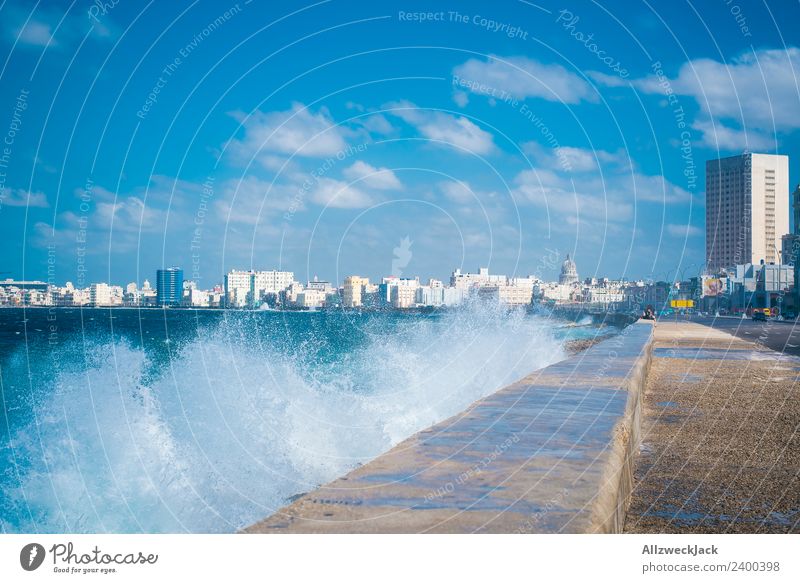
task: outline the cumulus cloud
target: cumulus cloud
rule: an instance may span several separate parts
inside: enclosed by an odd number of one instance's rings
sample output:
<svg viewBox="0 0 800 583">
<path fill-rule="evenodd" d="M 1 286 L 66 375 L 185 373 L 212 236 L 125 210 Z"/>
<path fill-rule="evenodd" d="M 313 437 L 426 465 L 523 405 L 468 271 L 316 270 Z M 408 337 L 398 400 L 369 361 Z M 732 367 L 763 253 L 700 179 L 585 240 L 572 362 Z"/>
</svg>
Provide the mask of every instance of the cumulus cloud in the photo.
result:
<svg viewBox="0 0 800 583">
<path fill-rule="evenodd" d="M 241 179 L 231 179 L 223 182 L 218 189 L 219 193 L 218 197 L 213 206 L 226 223 L 238 223 L 250 225 L 254 225 L 263 223 L 276 214 L 290 210 L 294 212 L 301 211 L 305 208 L 300 188 L 294 188 L 281 184 L 273 184 L 269 181 L 262 180 L 254 176 L 248 176 Z"/>
<path fill-rule="evenodd" d="M 482 155 L 494 152 L 496 150 L 492 134 L 482 129 L 465 117 L 434 110 L 422 109 L 409 102 L 399 102 L 388 106 L 393 114 L 416 128 L 421 135 L 429 139 L 450 144 L 463 153 L 471 153 Z"/>
<path fill-rule="evenodd" d="M 20 47 L 62 49 L 67 49 L 78 43 L 89 32 L 94 38 L 107 39 L 116 36 L 117 31 L 108 14 L 102 20 L 96 19 L 92 20 L 85 11 L 80 10 L 65 14 L 63 9 L 56 6 L 39 4 L 35 6 L 9 2 L 2 8 L 3 28 L 5 40 Z"/>
<path fill-rule="evenodd" d="M 438 185 L 442 193 L 447 199 L 460 204 L 467 204 L 475 200 L 475 194 L 468 182 L 443 182 Z"/>
<path fill-rule="evenodd" d="M 370 195 L 358 188 L 341 181 L 329 178 L 321 178 L 311 192 L 311 200 L 316 203 L 327 207 L 347 209 L 366 208 L 373 205 L 374 201 Z"/>
<path fill-rule="evenodd" d="M 571 159 L 575 161 L 575 166 L 568 169 L 555 163 L 556 154 L 536 146 L 533 151 L 539 153 L 536 168 L 519 172 L 515 179 L 515 194 L 520 202 L 527 202 L 547 209 L 550 214 L 564 217 L 570 220 L 591 220 L 612 223 L 620 223 L 633 219 L 634 204 L 645 202 L 666 205 L 687 203 L 693 199 L 691 193 L 658 175 L 648 175 L 636 170 L 624 155 L 597 150 L 589 150 L 571 147 L 567 150 Z"/>
<path fill-rule="evenodd" d="M 289 110 L 273 112 L 255 112 L 251 116 L 238 111 L 231 114 L 244 126 L 244 138 L 231 140 L 228 145 L 229 152 L 236 163 L 247 164 L 255 158 L 268 167 L 274 167 L 275 155 L 286 156 L 295 155 L 312 158 L 322 158 L 334 155 L 346 148 L 347 129 L 337 125 L 324 107 L 315 114 L 300 103 L 294 103 Z"/>
<path fill-rule="evenodd" d="M 476 189 L 468 181 L 445 181 L 438 184 L 439 189 L 445 198 L 460 205 L 466 210 L 466 205 L 474 204 L 479 201 L 482 205 L 487 203 L 489 199 L 497 199 L 497 193 L 493 191 L 484 191 Z M 483 211 L 486 212 L 485 206 Z"/>
<path fill-rule="evenodd" d="M 4 206 L 17 207 L 34 207 L 47 208 L 49 205 L 45 194 L 40 191 L 29 191 L 25 189 L 5 189 L 0 191 L 0 209 Z"/>
<path fill-rule="evenodd" d="M 477 94 L 482 94 L 502 98 L 503 92 L 518 99 L 537 98 L 571 104 L 575 104 L 585 101 L 597 101 L 597 96 L 590 84 L 578 75 L 557 64 L 544 64 L 526 57 L 501 57 L 492 54 L 487 60 L 471 59 L 453 69 L 454 85 Z"/>
<path fill-rule="evenodd" d="M 755 129 L 741 129 L 731 128 L 720 121 L 706 120 L 695 121 L 691 126 L 701 134 L 700 143 L 711 148 L 730 151 L 746 149 L 755 150 L 770 150 L 775 148 L 775 141 L 774 134 L 770 135 Z"/>
<path fill-rule="evenodd" d="M 523 151 L 536 159 L 540 166 L 558 166 L 563 170 L 578 173 L 597 170 L 602 166 L 619 166 L 623 165 L 630 166 L 630 160 L 623 154 L 617 154 L 597 149 L 590 149 L 565 146 L 559 146 L 555 148 L 548 148 L 537 142 L 532 141 L 522 144 Z"/>
<path fill-rule="evenodd" d="M 82 200 L 86 196 L 85 210 L 78 212 L 69 210 L 58 213 L 53 224 L 39 222 L 34 225 L 34 245 L 43 246 L 53 243 L 74 249 L 78 245 L 84 246 L 87 253 L 130 252 L 139 249 L 144 237 L 165 236 L 168 230 L 193 229 L 198 195 L 203 189 L 201 184 L 155 175 L 147 186 L 136 188 L 128 192 L 114 192 L 95 183 L 88 195 L 82 188 L 74 189 L 74 195 Z"/>
<path fill-rule="evenodd" d="M 683 64 L 674 78 L 661 79 L 653 76 L 631 81 L 635 87 L 648 93 L 665 95 L 666 86 L 679 96 L 687 96 L 693 99 L 700 110 L 700 115 L 692 126 L 701 133 L 701 142 L 708 146 L 725 150 L 740 150 L 746 147 L 753 149 L 767 149 L 775 147 L 775 134 L 797 130 L 800 126 L 800 91 L 798 81 L 800 70 L 800 48 L 789 47 L 785 49 L 761 49 L 746 53 L 726 63 L 707 58 L 691 60 Z M 608 79 L 601 75 L 593 75 L 598 82 L 606 83 Z"/>
<path fill-rule="evenodd" d="M 399 189 L 402 185 L 394 172 L 387 168 L 377 168 L 369 164 L 359 160 L 354 163 L 343 171 L 344 176 L 350 180 L 354 181 L 358 181 L 362 184 L 372 188 L 382 190 Z"/>
<path fill-rule="evenodd" d="M 358 118 L 354 121 L 360 125 L 370 133 L 380 135 L 389 135 L 393 133 L 395 129 L 383 114 L 376 113 L 365 117 Z"/>
<path fill-rule="evenodd" d="M 469 98 L 467 93 L 460 91 L 458 91 L 453 94 L 453 100 L 458 106 L 462 108 L 467 106 L 469 102 Z"/>
</svg>

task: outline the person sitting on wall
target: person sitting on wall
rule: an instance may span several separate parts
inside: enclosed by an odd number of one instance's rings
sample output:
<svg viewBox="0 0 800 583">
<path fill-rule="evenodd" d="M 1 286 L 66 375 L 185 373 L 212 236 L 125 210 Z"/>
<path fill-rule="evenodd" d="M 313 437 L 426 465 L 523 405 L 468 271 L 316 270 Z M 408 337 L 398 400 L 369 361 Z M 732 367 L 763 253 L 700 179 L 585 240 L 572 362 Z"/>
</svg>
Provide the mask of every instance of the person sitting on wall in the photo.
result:
<svg viewBox="0 0 800 583">
<path fill-rule="evenodd" d="M 656 318 L 655 317 L 654 310 L 652 306 L 648 305 L 645 310 L 643 314 L 642 319 L 647 320 L 653 320 L 653 322 Z"/>
</svg>

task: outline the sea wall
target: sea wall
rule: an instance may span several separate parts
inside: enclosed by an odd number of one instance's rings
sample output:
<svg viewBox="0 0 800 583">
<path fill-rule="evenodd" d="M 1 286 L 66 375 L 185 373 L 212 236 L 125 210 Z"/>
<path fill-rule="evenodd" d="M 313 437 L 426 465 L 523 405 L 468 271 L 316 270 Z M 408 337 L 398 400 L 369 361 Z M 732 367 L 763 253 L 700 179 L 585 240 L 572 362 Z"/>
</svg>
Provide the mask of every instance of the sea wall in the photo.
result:
<svg viewBox="0 0 800 583">
<path fill-rule="evenodd" d="M 383 455 L 336 480 L 302 496 L 264 520 L 244 530 L 253 533 L 287 532 L 338 533 L 390 533 L 451 532 L 542 533 L 621 532 L 632 487 L 633 464 L 639 445 L 643 387 L 651 356 L 653 324 L 641 321 L 626 327 L 621 333 L 570 358 L 540 370 L 474 404 L 461 413 L 408 438 Z"/>
</svg>

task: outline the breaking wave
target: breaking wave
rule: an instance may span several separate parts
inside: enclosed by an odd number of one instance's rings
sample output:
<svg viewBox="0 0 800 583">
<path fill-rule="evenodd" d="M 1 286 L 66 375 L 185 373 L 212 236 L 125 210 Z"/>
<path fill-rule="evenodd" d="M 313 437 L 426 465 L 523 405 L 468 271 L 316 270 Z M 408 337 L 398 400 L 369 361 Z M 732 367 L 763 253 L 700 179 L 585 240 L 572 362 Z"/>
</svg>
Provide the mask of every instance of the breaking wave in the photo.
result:
<svg viewBox="0 0 800 583">
<path fill-rule="evenodd" d="M 28 419 L 10 430 L 11 442 L 2 444 L 4 463 L 0 524 L 6 532 L 231 532 L 273 513 L 294 495 L 306 492 L 381 454 L 406 437 L 464 409 L 468 404 L 564 356 L 555 324 L 544 318 L 474 303 L 466 308 L 431 317 L 357 314 L 240 314 L 218 320 L 199 333 L 154 351 L 123 339 L 99 336 L 78 338 L 58 355 L 31 361 L 16 354 L 4 374 L 30 374 L 40 379 L 30 397 Z"/>
</svg>

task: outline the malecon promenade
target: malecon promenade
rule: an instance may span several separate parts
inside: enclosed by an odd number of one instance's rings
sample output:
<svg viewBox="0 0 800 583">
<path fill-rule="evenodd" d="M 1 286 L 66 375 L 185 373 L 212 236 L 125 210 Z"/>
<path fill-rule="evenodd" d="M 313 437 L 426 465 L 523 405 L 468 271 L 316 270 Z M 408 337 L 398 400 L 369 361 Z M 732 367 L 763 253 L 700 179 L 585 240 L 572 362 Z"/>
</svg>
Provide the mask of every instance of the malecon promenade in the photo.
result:
<svg viewBox="0 0 800 583">
<path fill-rule="evenodd" d="M 798 532 L 800 501 L 800 440 L 797 435 L 800 413 L 795 385 L 800 361 L 697 323 L 640 321 L 628 326 L 617 336 L 537 372 L 473 404 L 465 411 L 409 438 L 386 453 L 345 476 L 304 495 L 266 519 L 244 530 L 253 533 L 524 533 L 637 532 Z"/>
</svg>

